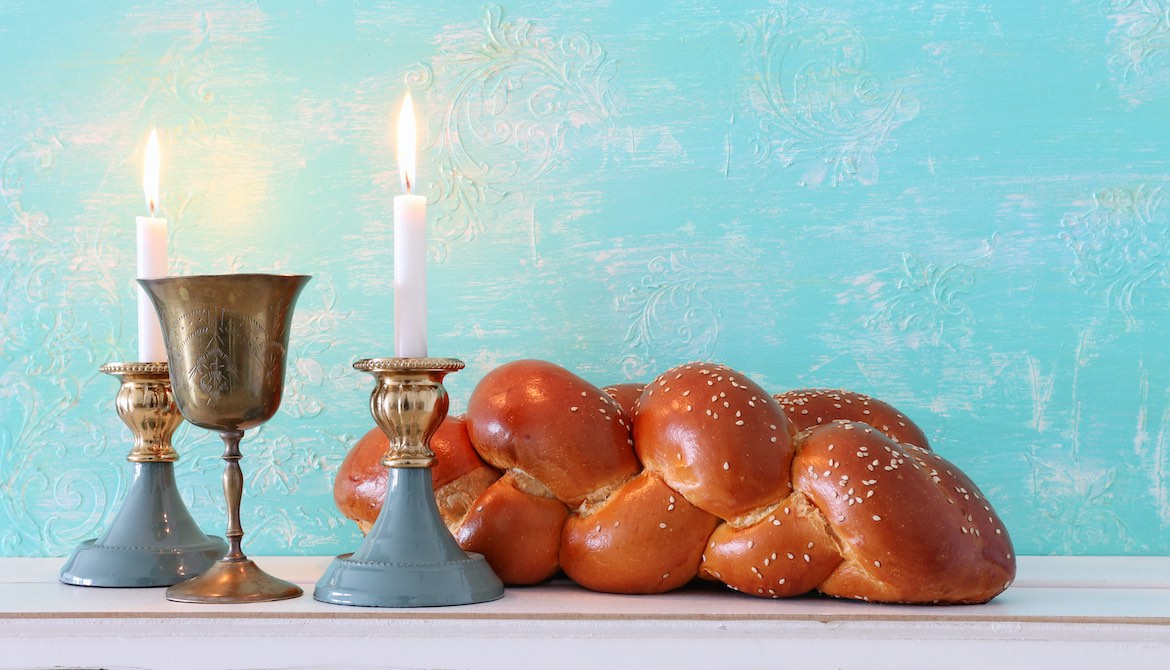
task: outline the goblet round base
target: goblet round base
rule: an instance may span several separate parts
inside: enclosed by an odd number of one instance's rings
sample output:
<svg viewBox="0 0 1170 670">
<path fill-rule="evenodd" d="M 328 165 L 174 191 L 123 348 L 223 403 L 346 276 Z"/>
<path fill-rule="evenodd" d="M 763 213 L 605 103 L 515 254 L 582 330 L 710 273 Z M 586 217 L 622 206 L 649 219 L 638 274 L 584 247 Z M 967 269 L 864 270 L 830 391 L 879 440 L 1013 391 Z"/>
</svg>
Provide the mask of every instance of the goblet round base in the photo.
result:
<svg viewBox="0 0 1170 670">
<path fill-rule="evenodd" d="M 177 602 L 211 604 L 233 604 L 275 601 L 300 597 L 304 591 L 295 584 L 272 576 L 260 569 L 251 559 L 239 559 L 222 559 L 213 564 L 211 568 L 194 578 L 169 587 L 166 592 L 166 599 Z"/>
</svg>

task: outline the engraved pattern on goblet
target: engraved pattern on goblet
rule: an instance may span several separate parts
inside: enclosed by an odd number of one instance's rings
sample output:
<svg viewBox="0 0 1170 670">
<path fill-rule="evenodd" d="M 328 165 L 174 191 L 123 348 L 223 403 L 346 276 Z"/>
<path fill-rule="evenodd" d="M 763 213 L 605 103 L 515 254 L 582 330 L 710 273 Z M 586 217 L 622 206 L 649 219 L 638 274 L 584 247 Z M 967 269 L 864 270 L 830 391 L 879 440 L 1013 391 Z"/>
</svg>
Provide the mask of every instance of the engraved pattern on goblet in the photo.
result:
<svg viewBox="0 0 1170 670">
<path fill-rule="evenodd" d="M 229 359 L 222 349 L 216 348 L 210 350 L 196 358 L 193 366 L 187 374 L 208 396 L 208 401 L 211 402 L 220 396 L 230 392 L 232 376 L 236 373 L 234 367 Z"/>
</svg>

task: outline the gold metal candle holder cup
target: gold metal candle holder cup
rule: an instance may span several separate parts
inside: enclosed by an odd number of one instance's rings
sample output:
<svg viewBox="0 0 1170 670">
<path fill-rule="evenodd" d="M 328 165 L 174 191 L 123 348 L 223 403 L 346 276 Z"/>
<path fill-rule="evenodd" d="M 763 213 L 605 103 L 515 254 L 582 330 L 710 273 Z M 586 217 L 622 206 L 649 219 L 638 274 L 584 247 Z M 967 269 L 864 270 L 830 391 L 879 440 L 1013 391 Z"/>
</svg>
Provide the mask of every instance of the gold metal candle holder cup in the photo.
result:
<svg viewBox="0 0 1170 670">
<path fill-rule="evenodd" d="M 167 589 L 168 600 L 201 603 L 240 603 L 279 600 L 302 595 L 300 587 L 267 574 L 246 557 L 241 548 L 243 533 L 240 517 L 243 477 L 239 462 L 242 457 L 239 445 L 245 431 L 263 424 L 275 414 L 281 402 L 293 308 L 298 295 L 311 278 L 304 275 L 237 274 L 155 278 L 137 280 L 158 309 L 170 365 L 170 376 L 179 410 L 190 423 L 219 433 L 225 445 L 223 482 L 228 514 L 228 552 L 205 573 Z"/>
<path fill-rule="evenodd" d="M 173 434 L 183 420 L 175 403 L 169 379 L 169 369 L 167 363 L 113 363 L 102 365 L 98 371 L 118 377 L 121 383 L 114 403 L 118 414 L 133 434 L 133 446 L 126 460 L 133 462 L 174 462 L 178 460 L 178 454 L 171 442 Z"/>
</svg>

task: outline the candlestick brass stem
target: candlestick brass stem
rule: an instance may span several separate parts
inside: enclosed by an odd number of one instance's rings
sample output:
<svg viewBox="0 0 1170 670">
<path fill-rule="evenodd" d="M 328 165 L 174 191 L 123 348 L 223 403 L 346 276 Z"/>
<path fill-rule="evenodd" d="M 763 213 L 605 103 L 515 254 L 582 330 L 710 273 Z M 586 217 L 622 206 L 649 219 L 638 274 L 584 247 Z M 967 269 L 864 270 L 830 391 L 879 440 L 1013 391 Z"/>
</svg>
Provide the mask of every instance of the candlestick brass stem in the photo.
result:
<svg viewBox="0 0 1170 670">
<path fill-rule="evenodd" d="M 458 359 L 434 358 L 384 358 L 359 360 L 353 367 L 376 377 L 369 404 L 376 423 L 389 437 L 389 448 L 382 462 L 390 469 L 386 496 L 379 516 L 358 551 L 336 557 L 315 587 L 314 599 L 340 605 L 391 607 L 444 606 L 484 602 L 503 597 L 503 585 L 481 554 L 463 552 L 441 520 L 432 489 L 430 469 L 435 459 L 428 442 L 447 414 L 449 401 L 442 381 L 445 375 L 465 367 Z"/>
<path fill-rule="evenodd" d="M 240 517 L 243 482 L 239 444 L 245 430 L 264 424 L 277 412 L 282 396 L 289 334 L 295 300 L 311 277 L 300 275 L 237 274 L 139 279 L 140 284 L 158 309 L 170 365 L 170 375 L 179 411 L 190 423 L 219 433 L 225 445 L 223 484 L 227 505 L 229 550 L 202 575 L 168 588 L 168 600 L 198 603 L 239 603 L 273 601 L 296 597 L 303 593 L 300 587 L 267 574 L 244 555 L 241 545 L 244 534 Z"/>
<path fill-rule="evenodd" d="M 80 543 L 60 571 L 60 581 L 71 585 L 109 587 L 144 587 L 167 586 L 185 580 L 207 569 L 227 548 L 222 538 L 207 535 L 198 527 L 178 493 L 172 465 L 179 457 L 171 442 L 173 433 L 182 422 L 169 381 L 167 362 L 154 363 L 108 363 L 99 368 L 101 372 L 117 377 L 120 383 L 115 402 L 118 415 L 131 431 L 134 445 L 126 459 L 135 464 L 133 480 L 121 507 L 103 536 Z"/>
</svg>

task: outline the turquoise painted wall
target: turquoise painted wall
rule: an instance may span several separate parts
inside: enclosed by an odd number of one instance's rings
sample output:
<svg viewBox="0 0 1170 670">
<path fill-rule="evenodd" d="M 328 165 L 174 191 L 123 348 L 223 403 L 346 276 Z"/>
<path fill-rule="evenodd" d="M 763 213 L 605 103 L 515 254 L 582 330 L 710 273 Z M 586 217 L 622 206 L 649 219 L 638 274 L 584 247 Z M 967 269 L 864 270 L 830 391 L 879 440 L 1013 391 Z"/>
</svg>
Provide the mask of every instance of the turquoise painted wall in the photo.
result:
<svg viewBox="0 0 1170 670">
<path fill-rule="evenodd" d="M 868 392 L 896 404 L 984 488 L 1003 515 L 1021 553 L 1169 553 L 1170 540 L 1170 350 L 1165 346 L 1170 294 L 1170 4 L 1169 0 L 724 2 L 343 2 L 0 2 L 0 555 L 61 555 L 105 527 L 128 482 L 128 433 L 112 411 L 115 382 L 96 367 L 135 356 L 134 217 L 142 214 L 141 155 L 151 125 L 163 135 L 162 211 L 171 221 L 172 272 L 289 271 L 315 275 L 297 310 L 287 390 L 280 413 L 245 442 L 248 553 L 333 553 L 355 548 L 358 534 L 333 508 L 330 482 L 349 445 L 369 427 L 368 378 L 349 368 L 354 359 L 391 354 L 391 199 L 399 190 L 389 131 L 403 90 L 412 89 L 426 129 L 418 179 L 430 202 L 431 352 L 466 359 L 469 368 L 449 380 L 456 412 L 487 369 L 518 356 L 550 358 L 599 383 L 642 379 L 688 359 L 716 359 L 743 370 L 767 387 L 834 386 Z M 186 427 L 176 437 L 182 491 L 206 528 L 224 526 L 217 438 Z"/>
</svg>

